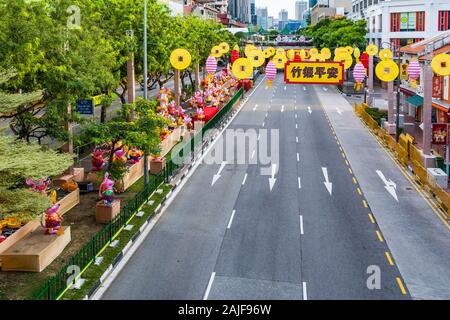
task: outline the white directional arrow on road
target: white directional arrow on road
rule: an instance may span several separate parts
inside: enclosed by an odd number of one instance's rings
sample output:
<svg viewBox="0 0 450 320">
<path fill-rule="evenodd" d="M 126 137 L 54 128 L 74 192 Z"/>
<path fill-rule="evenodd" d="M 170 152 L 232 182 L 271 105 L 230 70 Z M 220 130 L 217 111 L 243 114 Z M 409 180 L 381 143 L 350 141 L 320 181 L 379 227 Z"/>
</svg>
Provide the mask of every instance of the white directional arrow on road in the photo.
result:
<svg viewBox="0 0 450 320">
<path fill-rule="evenodd" d="M 284 105 L 282 105 L 281 108 L 281 112 L 284 112 Z"/>
<path fill-rule="evenodd" d="M 285 92 L 287 89 L 287 87 L 285 85 L 284 88 Z"/>
<path fill-rule="evenodd" d="M 277 166 L 276 164 L 272 164 L 272 168 L 271 177 L 269 179 L 269 184 L 270 190 L 271 192 L 273 188 L 276 181 L 276 178 L 274 177 L 276 172 L 276 166 Z"/>
<path fill-rule="evenodd" d="M 305 86 L 303 86 L 303 90 L 306 91 L 307 90 Z"/>
<path fill-rule="evenodd" d="M 326 91 L 329 89 L 325 87 L 324 88 L 323 86 L 323 90 Z"/>
<path fill-rule="evenodd" d="M 213 186 L 218 180 L 221 176 L 221 172 L 222 172 L 227 163 L 225 160 L 224 162 L 222 162 L 220 167 L 217 173 L 217 174 L 214 175 L 212 181 L 211 186 Z"/>
<path fill-rule="evenodd" d="M 322 167 L 323 174 L 325 179 L 325 181 L 324 183 L 326 188 L 330 195 L 332 194 L 332 184 L 333 183 L 329 182 L 328 172 L 326 167 Z"/>
<path fill-rule="evenodd" d="M 392 179 L 387 180 L 383 173 L 379 170 L 376 170 L 376 171 L 378 175 L 385 185 L 385 188 L 394 199 L 398 202 L 399 202 L 396 192 L 397 185 L 396 184 L 396 183 L 391 180 Z"/>
<path fill-rule="evenodd" d="M 311 115 L 312 111 L 312 110 L 310 106 L 308 106 L 308 111 Z"/>
<path fill-rule="evenodd" d="M 336 111 L 337 111 L 339 115 L 342 115 L 342 111 L 343 113 L 342 109 L 341 109 L 338 107 L 336 107 Z"/>
<path fill-rule="evenodd" d="M 257 111 L 256 110 L 258 106 L 258 104 L 255 104 L 254 109 L 253 107 L 253 111 Z"/>
</svg>

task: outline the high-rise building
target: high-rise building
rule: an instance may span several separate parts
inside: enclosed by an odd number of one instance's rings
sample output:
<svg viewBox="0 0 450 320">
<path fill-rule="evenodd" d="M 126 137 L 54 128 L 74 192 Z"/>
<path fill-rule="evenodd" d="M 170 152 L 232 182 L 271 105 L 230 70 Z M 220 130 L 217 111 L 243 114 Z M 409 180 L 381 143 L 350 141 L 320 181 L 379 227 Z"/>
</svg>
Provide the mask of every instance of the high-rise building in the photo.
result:
<svg viewBox="0 0 450 320">
<path fill-rule="evenodd" d="M 265 30 L 269 29 L 268 28 L 268 11 L 267 7 L 263 7 L 265 8 L 256 8 L 257 24 L 259 27 Z"/>
<path fill-rule="evenodd" d="M 288 11 L 284 9 L 282 9 L 279 13 L 279 20 L 282 21 L 287 21 L 288 19 Z"/>
<path fill-rule="evenodd" d="M 273 16 L 269 16 L 268 19 L 268 29 L 273 29 L 274 27 L 274 18 Z"/>
<path fill-rule="evenodd" d="M 308 2 L 304 1 L 296 1 L 295 4 L 295 20 L 299 20 L 300 21 L 304 20 L 304 13 L 306 9 L 307 11 L 308 6 Z"/>
<path fill-rule="evenodd" d="M 228 12 L 230 15 L 232 19 L 245 23 L 250 23 L 251 21 L 251 0 L 229 0 L 228 3 Z"/>
<path fill-rule="evenodd" d="M 257 25 L 257 20 L 256 11 L 255 0 L 251 0 L 250 3 L 251 19 L 251 24 L 253 25 Z"/>
<path fill-rule="evenodd" d="M 354 20 L 359 20 L 363 19 L 367 21 L 368 34 L 365 36 L 369 41 L 381 47 L 390 47 L 396 54 L 400 47 L 437 35 L 445 31 L 450 30 L 450 1 L 446 0 L 370 0 L 352 0 L 352 10 L 348 17 Z"/>
<path fill-rule="evenodd" d="M 351 12 L 352 8 L 351 3 L 352 0 L 316 0 L 310 1 L 311 19 L 311 24 L 314 25 L 320 20 L 323 19 L 336 16 L 344 16 Z"/>
</svg>

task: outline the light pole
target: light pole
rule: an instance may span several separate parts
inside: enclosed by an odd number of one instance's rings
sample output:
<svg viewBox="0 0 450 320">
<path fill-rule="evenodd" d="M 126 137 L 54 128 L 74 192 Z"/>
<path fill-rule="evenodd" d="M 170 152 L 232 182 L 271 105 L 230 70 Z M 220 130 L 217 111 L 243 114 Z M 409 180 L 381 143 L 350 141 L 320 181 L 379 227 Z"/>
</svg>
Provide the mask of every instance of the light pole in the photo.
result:
<svg viewBox="0 0 450 320">
<path fill-rule="evenodd" d="M 143 68 L 144 86 L 143 97 L 146 101 L 148 98 L 148 89 L 147 84 L 148 78 L 148 74 L 147 68 L 148 70 L 147 63 L 147 0 L 144 0 L 144 55 Z"/>
</svg>

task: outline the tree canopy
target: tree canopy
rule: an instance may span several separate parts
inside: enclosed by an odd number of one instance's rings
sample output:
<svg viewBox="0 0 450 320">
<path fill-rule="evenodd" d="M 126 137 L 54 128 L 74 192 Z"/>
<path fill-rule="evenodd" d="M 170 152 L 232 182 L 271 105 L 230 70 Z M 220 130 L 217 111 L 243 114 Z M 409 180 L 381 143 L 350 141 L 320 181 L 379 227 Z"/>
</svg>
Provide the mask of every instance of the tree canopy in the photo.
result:
<svg viewBox="0 0 450 320">
<path fill-rule="evenodd" d="M 326 47 L 332 50 L 339 46 L 354 46 L 361 47 L 366 43 L 365 35 L 367 34 L 366 21 L 364 20 L 352 21 L 351 19 L 341 18 L 328 18 L 320 20 L 315 26 L 309 26 L 303 30 L 303 35 L 312 37 L 313 39 L 314 46 L 318 48 L 322 48 Z"/>
</svg>

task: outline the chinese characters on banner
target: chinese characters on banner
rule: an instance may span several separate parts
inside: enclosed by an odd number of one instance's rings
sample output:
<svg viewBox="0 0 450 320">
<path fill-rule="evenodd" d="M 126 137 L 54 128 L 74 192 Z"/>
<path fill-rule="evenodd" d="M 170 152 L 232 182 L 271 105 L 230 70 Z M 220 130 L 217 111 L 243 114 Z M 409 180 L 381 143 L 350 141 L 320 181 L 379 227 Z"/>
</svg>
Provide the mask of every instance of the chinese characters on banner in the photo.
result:
<svg viewBox="0 0 450 320">
<path fill-rule="evenodd" d="M 344 80 L 344 64 L 337 62 L 296 62 L 288 61 L 285 66 L 285 82 L 289 84 L 342 84 Z"/>
<path fill-rule="evenodd" d="M 442 96 L 441 76 L 440 78 L 440 76 L 433 76 L 432 94 L 433 98 L 439 98 L 439 100 Z"/>
<path fill-rule="evenodd" d="M 432 143 L 438 145 L 444 145 L 448 144 L 448 125 L 439 123 L 440 124 L 433 124 L 432 127 Z"/>
</svg>

